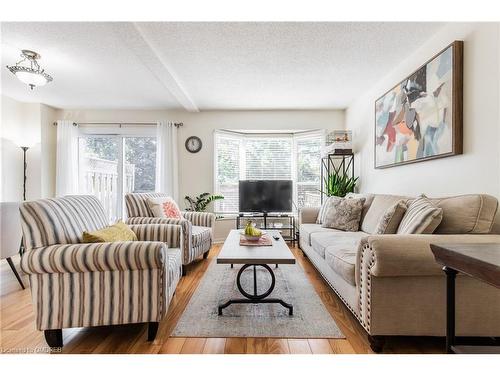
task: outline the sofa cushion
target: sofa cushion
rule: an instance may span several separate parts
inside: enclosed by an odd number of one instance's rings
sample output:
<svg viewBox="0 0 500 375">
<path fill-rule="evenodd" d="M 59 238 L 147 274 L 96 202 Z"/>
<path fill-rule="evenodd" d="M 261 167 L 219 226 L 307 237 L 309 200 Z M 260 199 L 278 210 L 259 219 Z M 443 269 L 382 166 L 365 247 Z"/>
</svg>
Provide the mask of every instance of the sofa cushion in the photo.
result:
<svg viewBox="0 0 500 375">
<path fill-rule="evenodd" d="M 442 220 L 442 209 L 438 207 L 425 196 L 421 196 L 413 201 L 409 204 L 405 214 L 402 219 L 397 232 L 399 234 L 432 234 Z"/>
<path fill-rule="evenodd" d="M 328 228 L 324 228 L 319 224 L 301 224 L 300 227 L 300 235 L 303 240 L 305 240 L 308 245 L 312 245 L 311 240 L 311 234 L 318 232 L 331 232 L 336 230 Z"/>
<path fill-rule="evenodd" d="M 366 236 L 366 233 L 360 231 L 356 232 L 347 232 L 339 230 L 331 230 L 328 232 L 317 232 L 311 234 L 311 243 L 313 250 L 317 253 L 323 258 L 325 258 L 325 252 L 326 248 L 330 246 L 341 245 L 347 245 L 357 243 Z"/>
<path fill-rule="evenodd" d="M 192 226 L 192 247 L 196 247 L 207 241 L 209 241 L 211 237 L 211 227 Z"/>
<path fill-rule="evenodd" d="M 365 198 L 365 201 L 363 206 L 363 210 L 362 210 L 360 223 L 362 223 L 372 203 L 375 196 L 374 194 L 364 193 L 348 193 L 345 198 Z"/>
<path fill-rule="evenodd" d="M 366 198 L 349 198 L 331 197 L 328 201 L 322 221 L 322 226 L 325 227 L 347 231 L 358 231 L 363 207 Z"/>
<path fill-rule="evenodd" d="M 397 202 L 401 200 L 407 200 L 411 198 L 402 196 L 392 195 L 376 194 L 373 198 L 373 200 L 361 224 L 361 231 L 371 234 L 375 234 L 378 225 L 386 210 Z"/>
<path fill-rule="evenodd" d="M 451 197 L 431 199 L 437 206 L 443 209 L 443 217 L 441 222 L 434 233 L 447 234 L 490 233 L 498 207 L 498 203 L 497 199 L 489 195 L 479 194 L 471 194 Z"/>
<path fill-rule="evenodd" d="M 333 245 L 329 246 L 325 249 L 325 259 L 328 265 L 340 276 L 351 285 L 356 285 L 355 278 L 355 272 L 356 256 L 358 249 L 360 239 L 353 240 L 349 241 L 341 241 L 337 242 Z"/>
<path fill-rule="evenodd" d="M 407 209 L 407 204 L 405 200 L 400 200 L 386 210 L 379 223 L 376 229 L 375 234 L 396 234 L 401 221 L 405 214 Z"/>
</svg>

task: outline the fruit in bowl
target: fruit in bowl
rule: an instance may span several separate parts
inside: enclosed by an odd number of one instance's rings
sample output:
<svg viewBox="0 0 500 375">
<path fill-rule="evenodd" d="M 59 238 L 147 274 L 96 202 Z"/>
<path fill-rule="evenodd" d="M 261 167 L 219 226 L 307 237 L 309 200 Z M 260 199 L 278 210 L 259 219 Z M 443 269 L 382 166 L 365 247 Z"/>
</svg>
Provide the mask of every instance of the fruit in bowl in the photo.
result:
<svg viewBox="0 0 500 375">
<path fill-rule="evenodd" d="M 264 233 L 264 232 L 259 229 L 255 227 L 251 221 L 248 221 L 243 232 L 243 234 L 246 240 L 253 241 L 257 241 L 261 238 Z"/>
</svg>

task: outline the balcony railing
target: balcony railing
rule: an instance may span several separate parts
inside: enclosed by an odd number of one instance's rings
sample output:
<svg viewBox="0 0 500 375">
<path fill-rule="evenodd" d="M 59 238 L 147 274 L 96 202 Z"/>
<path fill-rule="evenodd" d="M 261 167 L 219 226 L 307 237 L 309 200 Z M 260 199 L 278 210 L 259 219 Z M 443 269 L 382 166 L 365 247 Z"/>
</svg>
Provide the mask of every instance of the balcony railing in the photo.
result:
<svg viewBox="0 0 500 375">
<path fill-rule="evenodd" d="M 106 214 L 110 220 L 114 221 L 122 215 L 118 212 L 118 162 L 94 157 L 88 157 L 83 159 L 83 165 L 80 166 L 80 176 L 79 181 L 80 191 L 97 196 L 104 208 Z M 125 164 L 124 185 L 124 193 L 132 192 L 134 188 L 135 168 L 135 164 Z"/>
</svg>

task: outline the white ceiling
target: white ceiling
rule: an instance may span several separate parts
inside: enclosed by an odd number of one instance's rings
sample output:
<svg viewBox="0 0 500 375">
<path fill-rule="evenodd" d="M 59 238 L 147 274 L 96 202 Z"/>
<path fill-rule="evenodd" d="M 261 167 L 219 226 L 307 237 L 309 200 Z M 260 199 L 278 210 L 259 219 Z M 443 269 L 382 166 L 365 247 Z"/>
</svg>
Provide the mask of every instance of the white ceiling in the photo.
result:
<svg viewBox="0 0 500 375">
<path fill-rule="evenodd" d="M 148 23 L 52 23 L 2 23 L 2 70 L 2 93 L 15 99 L 27 102 L 39 102 L 61 108 L 183 108 L 190 111 L 218 109 L 332 109 L 347 107 L 352 100 L 430 37 L 443 24 L 435 23 L 175 23 L 168 22 Z M 32 49 L 42 54 L 40 63 L 55 80 L 46 86 L 30 90 L 16 79 L 4 66 L 17 62 L 21 49 Z"/>
</svg>

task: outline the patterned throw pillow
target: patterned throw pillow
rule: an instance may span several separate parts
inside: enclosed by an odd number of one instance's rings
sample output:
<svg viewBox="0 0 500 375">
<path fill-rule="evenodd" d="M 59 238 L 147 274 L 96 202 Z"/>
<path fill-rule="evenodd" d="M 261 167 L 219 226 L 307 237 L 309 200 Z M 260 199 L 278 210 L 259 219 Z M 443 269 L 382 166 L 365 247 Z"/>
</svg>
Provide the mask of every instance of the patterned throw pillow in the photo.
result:
<svg viewBox="0 0 500 375">
<path fill-rule="evenodd" d="M 178 219 L 182 219 L 182 214 L 176 202 L 170 197 L 160 197 L 158 198 L 148 198 L 147 203 L 153 213 L 154 217 L 161 217 Z"/>
<path fill-rule="evenodd" d="M 429 234 L 433 233 L 440 223 L 442 219 L 443 212 L 442 208 L 437 207 L 434 203 L 424 196 L 420 196 L 420 197 L 410 202 L 405 214 L 402 219 L 397 231 L 397 234 Z"/>
<path fill-rule="evenodd" d="M 118 221 L 116 224 L 106 227 L 102 229 L 90 232 L 84 231 L 82 237 L 82 242 L 85 243 L 118 242 L 125 241 L 137 241 L 137 237 L 135 233 L 124 223 L 122 221 Z"/>
<path fill-rule="evenodd" d="M 347 231 L 358 231 L 363 207 L 366 198 L 347 198 L 333 197 L 333 196 L 328 199 L 323 217 L 322 227 L 337 229 Z"/>
<path fill-rule="evenodd" d="M 393 205 L 388 208 L 387 209 L 381 218 L 374 233 L 375 234 L 393 234 L 397 233 L 401 221 L 405 214 L 407 209 L 407 205 L 405 200 L 400 200 Z"/>
</svg>

